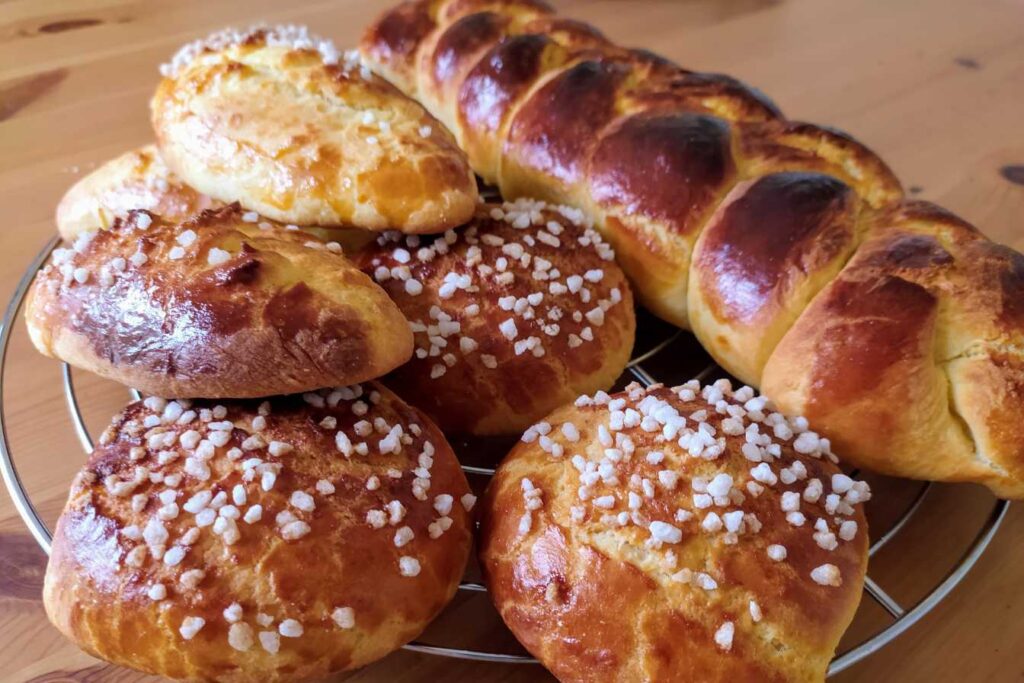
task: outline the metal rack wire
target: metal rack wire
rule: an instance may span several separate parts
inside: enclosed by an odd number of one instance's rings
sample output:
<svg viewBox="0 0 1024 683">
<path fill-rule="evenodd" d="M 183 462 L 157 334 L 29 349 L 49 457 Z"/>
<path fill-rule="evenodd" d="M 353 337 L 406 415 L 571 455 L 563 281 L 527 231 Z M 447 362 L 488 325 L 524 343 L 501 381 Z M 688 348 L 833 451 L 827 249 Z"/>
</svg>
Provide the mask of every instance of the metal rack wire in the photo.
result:
<svg viewBox="0 0 1024 683">
<path fill-rule="evenodd" d="M 985 551 L 1006 515 L 1009 503 L 998 499 L 957 564 L 921 599 L 912 606 L 904 606 L 869 576 L 865 577 L 864 589 L 868 596 L 885 610 L 893 620 L 887 626 L 859 644 L 837 655 L 829 667 L 829 675 L 838 673 L 882 648 L 915 624 L 941 601 L 959 584 Z M 32 279 L 60 240 L 53 238 L 32 262 L 20 281 L 0 323 L 0 472 L 17 509 L 29 530 L 44 550 L 49 554 L 52 534 L 38 512 L 17 472 L 8 435 L 4 398 L 4 375 L 12 330 Z M 405 646 L 408 650 L 434 655 L 471 660 L 510 664 L 529 664 L 537 662 L 531 656 L 431 645 L 415 641 Z M 623 379 L 649 385 L 658 381 L 643 365 L 686 335 L 676 329 L 630 361 Z M 907 508 L 870 546 L 869 555 L 873 556 L 897 537 L 918 511 L 932 489 L 932 484 L 922 484 Z M 93 441 L 81 414 L 70 368 L 64 363 L 62 374 L 65 399 L 79 440 L 86 453 L 91 452 Z M 695 375 L 702 380 L 714 376 L 726 376 L 725 372 L 710 361 Z M 495 472 L 491 467 L 463 465 L 464 472 L 475 477 L 488 477 Z M 485 585 L 464 580 L 459 587 L 461 591 L 477 594 L 486 593 Z"/>
</svg>

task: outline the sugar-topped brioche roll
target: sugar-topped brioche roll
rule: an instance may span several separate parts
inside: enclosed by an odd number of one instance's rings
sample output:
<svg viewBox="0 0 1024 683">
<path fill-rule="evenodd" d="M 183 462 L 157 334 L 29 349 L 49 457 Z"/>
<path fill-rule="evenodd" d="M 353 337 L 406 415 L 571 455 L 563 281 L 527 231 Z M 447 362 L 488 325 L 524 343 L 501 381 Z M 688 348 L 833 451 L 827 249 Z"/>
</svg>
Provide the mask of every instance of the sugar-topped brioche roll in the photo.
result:
<svg viewBox="0 0 1024 683">
<path fill-rule="evenodd" d="M 152 101 L 152 119 L 161 151 L 169 166 L 195 188 L 225 202 L 236 202 L 280 221 L 302 225 L 346 225 L 374 230 L 395 229 L 413 233 L 439 232 L 470 219 L 477 200 L 476 179 L 450 133 L 422 107 L 359 64 L 356 54 L 340 54 L 331 43 L 310 36 L 303 27 L 286 26 L 239 31 L 227 29 L 181 49 L 163 69 L 164 77 Z"/>
<path fill-rule="evenodd" d="M 107 230 L 82 234 L 70 249 L 56 249 L 50 262 L 38 275 L 28 295 L 25 314 L 32 341 L 42 353 L 151 394 L 176 397 L 243 398 L 295 392 L 376 378 L 406 361 L 412 353 L 412 336 L 407 322 L 386 293 L 341 254 L 340 246 L 260 219 L 256 214 L 231 205 L 180 223 L 168 223 L 145 212 L 134 212 Z"/>
<path fill-rule="evenodd" d="M 80 180 L 67 191 L 57 208 L 56 219 L 59 233 L 67 242 L 73 242 L 83 233 L 112 227 L 116 218 L 126 218 L 134 210 L 146 210 L 169 222 L 182 222 L 208 209 L 222 207 L 223 203 L 200 193 L 185 183 L 167 167 L 155 145 L 146 145 L 108 161 Z M 303 231 L 329 241 L 336 241 L 346 250 L 360 248 L 373 239 L 375 233 L 363 230 L 329 226 L 302 226 Z"/>
<path fill-rule="evenodd" d="M 581 394 L 609 388 L 627 364 L 634 341 L 635 319 L 630 289 L 608 246 L 583 222 L 579 211 L 521 199 L 514 203 L 481 205 L 472 223 L 430 239 L 392 233 L 380 236 L 375 247 L 358 253 L 355 260 L 387 290 L 412 325 L 416 348 L 414 358 L 385 380 L 402 396 L 428 413 L 447 432 L 486 434 L 517 433 L 558 406 Z"/>
<path fill-rule="evenodd" d="M 836 646 L 858 607 L 868 558 L 867 528 L 860 504 L 870 497 L 869 488 L 839 472 L 827 440 L 810 431 L 804 418 L 787 419 L 747 386 L 733 392 L 725 379 L 703 388 L 695 380 L 677 388 L 629 386 L 624 393 L 581 398 L 530 428 L 500 467 L 488 491 L 482 513 L 481 556 L 489 589 L 503 618 L 520 641 L 562 681 L 822 681 Z"/>
<path fill-rule="evenodd" d="M 103 164 L 82 178 L 69 189 L 57 207 L 56 222 L 61 237 L 71 242 L 84 232 L 110 228 L 117 217 L 127 216 L 130 210 L 143 209 L 158 214 L 168 221 L 181 221 L 203 210 L 215 207 L 220 203 L 188 186 L 166 167 L 155 145 L 150 144 L 125 153 Z"/>
<path fill-rule="evenodd" d="M 114 420 L 76 480 L 56 528 L 44 588 L 44 603 L 50 620 L 79 647 L 105 660 L 174 679 L 240 682 L 293 681 L 359 667 L 379 658 L 417 636 L 453 596 L 469 555 L 472 494 L 450 446 L 428 419 L 379 385 L 371 383 L 264 401 L 226 403 L 171 401 L 153 398 L 131 404 Z"/>
</svg>

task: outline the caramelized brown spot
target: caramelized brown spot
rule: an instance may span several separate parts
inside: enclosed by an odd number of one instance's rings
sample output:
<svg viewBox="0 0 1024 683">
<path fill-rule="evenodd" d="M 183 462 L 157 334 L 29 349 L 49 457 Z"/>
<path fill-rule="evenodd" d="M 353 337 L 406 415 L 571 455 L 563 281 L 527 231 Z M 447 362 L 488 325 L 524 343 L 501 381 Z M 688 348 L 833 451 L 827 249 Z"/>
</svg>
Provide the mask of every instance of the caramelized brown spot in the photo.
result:
<svg viewBox="0 0 1024 683">
<path fill-rule="evenodd" d="M 593 200 L 604 206 L 626 206 L 629 211 L 667 222 L 676 232 L 685 233 L 691 230 L 720 195 L 735 173 L 730 147 L 730 127 L 719 118 L 697 114 L 675 114 L 664 116 L 639 115 L 628 118 L 601 140 L 589 168 Z"/>
<path fill-rule="evenodd" d="M 889 272 L 897 268 L 902 269 L 923 269 L 952 264 L 954 260 L 952 255 L 932 236 L 920 235 L 900 235 L 889 242 L 884 249 L 873 252 L 863 263 L 877 266 Z"/>
<path fill-rule="evenodd" d="M 830 289 L 824 316 L 837 322 L 825 331 L 820 342 L 822 351 L 813 359 L 815 383 L 830 388 L 827 392 L 813 392 L 810 401 L 823 407 L 814 411 L 826 414 L 837 407 L 825 403 L 855 401 L 875 390 L 889 369 L 902 362 L 915 363 L 923 352 L 919 339 L 931 339 L 938 306 L 937 298 L 924 287 L 901 278 L 886 275 L 879 278 L 863 281 L 837 280 Z M 879 433 L 884 433 L 884 425 L 879 425 Z"/>
<path fill-rule="evenodd" d="M 490 12 L 464 16 L 448 27 L 439 38 L 431 58 L 433 78 L 438 85 L 442 86 L 450 81 L 461 72 L 462 63 L 475 56 L 477 51 L 486 45 L 495 42 L 502 34 L 508 22 L 504 16 Z"/>
<path fill-rule="evenodd" d="M 288 289 L 273 296 L 268 302 L 263 314 L 265 321 L 274 328 L 287 339 L 291 340 L 303 332 L 310 329 L 316 325 L 319 313 L 314 304 L 314 295 L 311 289 L 303 282 L 299 282 Z"/>
<path fill-rule="evenodd" d="M 364 42 L 381 62 L 397 62 L 406 61 L 435 26 L 434 22 L 430 15 L 428 3 L 415 2 L 402 4 L 387 13 L 370 28 Z"/>
<path fill-rule="evenodd" d="M 461 116 L 468 128 L 475 129 L 481 134 L 498 130 L 512 103 L 531 86 L 541 70 L 541 57 L 545 49 L 551 42 L 548 37 L 534 34 L 512 36 L 492 48 L 470 71 L 462 84 L 458 97 Z"/>
<path fill-rule="evenodd" d="M 250 284 L 256 280 L 261 268 L 261 262 L 248 253 L 248 245 L 244 245 L 243 253 L 215 272 L 215 281 L 220 285 Z"/>
<path fill-rule="evenodd" d="M 281 337 L 288 352 L 298 357 L 306 357 L 311 364 L 317 364 L 316 359 L 327 359 L 328 366 L 341 368 L 343 372 L 355 372 L 370 362 L 373 352 L 369 345 L 364 327 L 354 313 L 347 315 L 343 309 L 328 317 L 324 313 L 321 299 L 302 281 L 287 290 L 276 294 L 268 301 L 262 317 Z"/>
<path fill-rule="evenodd" d="M 524 104 L 515 116 L 504 149 L 506 155 L 514 155 L 519 164 L 528 169 L 548 174 L 566 184 L 573 184 L 580 181 L 587 153 L 598 139 L 600 131 L 614 118 L 617 89 L 628 74 L 628 68 L 622 64 L 584 60 L 551 79 Z"/>
<path fill-rule="evenodd" d="M 718 220 L 708 227 L 698 262 L 706 286 L 714 290 L 718 303 L 727 309 L 732 316 L 747 320 L 755 316 L 769 302 L 791 274 L 807 274 L 831 261 L 853 242 L 857 201 L 852 189 L 835 178 L 821 174 L 793 172 L 773 174 L 756 180 L 734 201 L 724 208 Z"/>
</svg>

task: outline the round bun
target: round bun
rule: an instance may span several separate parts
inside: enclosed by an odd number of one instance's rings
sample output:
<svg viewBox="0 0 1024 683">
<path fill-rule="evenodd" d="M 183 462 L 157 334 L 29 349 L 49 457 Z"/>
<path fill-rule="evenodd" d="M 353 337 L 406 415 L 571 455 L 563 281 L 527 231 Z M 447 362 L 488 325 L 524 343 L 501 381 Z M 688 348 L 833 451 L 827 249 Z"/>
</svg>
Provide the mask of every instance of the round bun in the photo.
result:
<svg viewBox="0 0 1024 683">
<path fill-rule="evenodd" d="M 103 164 L 74 184 L 63 197 L 56 211 L 56 223 L 61 237 L 70 242 L 84 232 L 110 228 L 117 217 L 125 217 L 133 209 L 148 210 L 172 222 L 181 221 L 204 210 L 220 206 L 218 202 L 188 186 L 166 167 L 155 145 L 150 144 L 125 153 Z"/>
<path fill-rule="evenodd" d="M 463 228 L 429 239 L 392 233 L 381 236 L 376 245 L 353 256 L 359 265 L 385 288 L 412 325 L 416 347 L 414 358 L 385 380 L 403 397 L 429 414 L 448 433 L 520 433 L 525 427 L 580 394 L 609 388 L 623 371 L 632 350 L 635 328 L 633 301 L 625 277 L 613 260 L 613 253 L 596 232 L 582 224 L 579 211 L 526 200 L 500 205 L 481 205 L 474 220 Z"/>
<path fill-rule="evenodd" d="M 481 558 L 489 590 L 502 617 L 521 643 L 562 681 L 648 680 L 653 681 L 820 681 L 858 605 L 868 557 L 867 528 L 860 504 L 871 496 L 867 486 L 840 473 L 827 440 L 808 430 L 804 418 L 786 419 L 747 386 L 733 392 L 725 379 L 703 388 L 695 380 L 677 388 L 629 386 L 624 393 L 580 398 L 529 429 L 501 466 L 489 487 L 482 513 Z"/>
<path fill-rule="evenodd" d="M 340 55 L 330 43 L 311 37 L 300 27 L 280 27 L 242 32 L 227 30 L 183 48 L 163 70 L 165 76 L 152 101 L 152 120 L 161 151 L 169 166 L 192 186 L 220 200 L 235 202 L 282 222 L 304 225 L 344 225 L 374 230 L 397 229 L 408 232 L 438 232 L 470 219 L 477 199 L 476 181 L 464 156 L 449 133 L 419 105 L 359 64 L 356 55 Z"/>
<path fill-rule="evenodd" d="M 77 479 L 57 525 L 44 586 L 44 604 L 52 622 L 83 649 L 105 660 L 174 679 L 238 682 L 292 681 L 360 667 L 385 655 L 418 635 L 454 595 L 469 554 L 472 498 L 460 466 L 442 434 L 424 416 L 375 383 L 297 396 L 226 404 L 177 402 L 154 398 L 130 404 L 112 423 Z"/>
<path fill-rule="evenodd" d="M 50 264 L 40 271 L 27 297 L 25 315 L 32 341 L 42 353 L 156 396 L 243 398 L 289 393 L 368 380 L 382 375 L 406 361 L 413 351 L 408 323 L 386 293 L 342 255 L 340 246 L 263 220 L 233 205 L 204 213 L 183 223 L 169 223 L 144 212 L 134 212 L 108 230 L 82 234 L 72 248 L 55 250 Z"/>
</svg>

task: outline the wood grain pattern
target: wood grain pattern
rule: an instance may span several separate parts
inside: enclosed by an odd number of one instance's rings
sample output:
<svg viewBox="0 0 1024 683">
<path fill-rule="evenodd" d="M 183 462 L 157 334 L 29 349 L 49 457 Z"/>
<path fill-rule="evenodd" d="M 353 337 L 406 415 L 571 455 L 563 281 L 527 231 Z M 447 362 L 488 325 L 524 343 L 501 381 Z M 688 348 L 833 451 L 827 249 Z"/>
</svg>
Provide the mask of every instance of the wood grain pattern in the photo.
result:
<svg viewBox="0 0 1024 683">
<path fill-rule="evenodd" d="M 604 0 L 555 2 L 564 13 L 594 22 L 614 40 L 659 51 L 688 67 L 732 73 L 769 93 L 792 118 L 837 125 L 880 152 L 916 197 L 937 201 L 975 223 L 994 239 L 1024 250 L 1024 5 L 1018 0 L 865 0 L 851 3 L 840 0 Z M 0 236 L 0 296 L 5 302 L 29 260 L 54 232 L 52 213 L 61 194 L 78 176 L 116 154 L 150 140 L 147 103 L 157 80 L 156 66 L 182 42 L 228 24 L 245 25 L 257 20 L 301 22 L 347 46 L 353 46 L 363 26 L 389 3 L 354 0 L 224 0 L 3 0 L 0 21 Z M 1024 676 L 1019 650 L 1024 637 L 1021 547 L 1024 542 L 1024 511 L 1016 507 L 977 568 L 941 606 L 888 648 L 836 678 L 840 681 L 1009 681 Z M 146 681 L 154 679 L 99 663 L 63 641 L 44 617 L 38 598 L 44 557 L 26 532 L 5 492 L 0 497 L 0 681 Z M 68 483 L 83 458 L 64 408 L 58 365 L 33 353 L 20 323 L 13 338 L 4 381 L 7 428 L 26 482 L 45 519 L 53 521 L 65 499 Z M 899 541 L 872 559 L 871 574 L 905 605 L 921 598 L 922 587 L 939 580 L 992 503 L 986 493 L 970 487 L 937 487 Z M 359 681 L 545 681 L 538 668 L 469 663 L 401 652 L 348 678 Z M 430 631 L 434 643 L 515 649 L 483 597 L 460 598 Z M 86 420 L 96 431 L 127 398 L 123 388 L 78 374 Z M 866 605 L 846 639 L 852 644 L 889 620 L 877 605 Z M 908 487 L 889 482 L 889 502 L 872 523 L 905 503 Z M 459 629 L 470 619 L 474 630 Z"/>
</svg>

